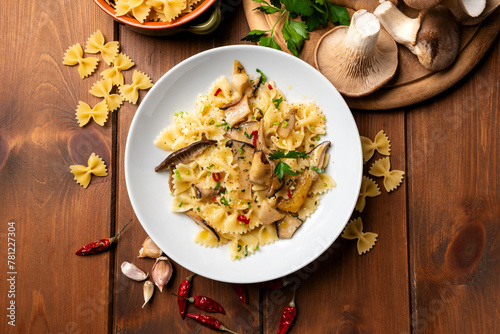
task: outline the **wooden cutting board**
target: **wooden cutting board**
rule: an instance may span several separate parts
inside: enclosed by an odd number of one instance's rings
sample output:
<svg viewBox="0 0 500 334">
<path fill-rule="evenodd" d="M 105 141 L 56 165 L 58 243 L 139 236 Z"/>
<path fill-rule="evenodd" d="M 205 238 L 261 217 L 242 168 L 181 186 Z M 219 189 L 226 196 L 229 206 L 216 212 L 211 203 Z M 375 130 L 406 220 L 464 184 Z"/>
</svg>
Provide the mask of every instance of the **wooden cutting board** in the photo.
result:
<svg viewBox="0 0 500 334">
<path fill-rule="evenodd" d="M 431 72 L 425 69 L 414 55 L 403 46 L 399 46 L 399 60 L 398 69 L 394 78 L 386 85 L 372 94 L 359 98 L 344 97 L 349 106 L 356 109 L 375 110 L 383 110 L 403 107 L 423 101 L 432 97 L 451 87 L 473 69 L 483 56 L 494 41 L 500 29 L 500 10 L 497 10 L 479 25 L 466 27 L 462 25 L 461 45 L 459 55 L 452 66 L 442 71 L 436 72 Z M 268 30 L 275 24 L 279 16 L 279 12 L 268 16 L 254 9 L 261 4 L 251 0 L 243 0 L 245 13 L 250 29 Z M 330 23 L 327 27 L 314 30 L 310 35 L 310 39 L 306 41 L 299 57 L 314 67 L 314 51 L 321 36 L 332 29 L 334 25 Z M 288 50 L 281 34 L 282 21 L 274 28 L 277 33 L 277 41 L 284 50 Z M 351 17 L 354 11 L 349 10 Z"/>
</svg>

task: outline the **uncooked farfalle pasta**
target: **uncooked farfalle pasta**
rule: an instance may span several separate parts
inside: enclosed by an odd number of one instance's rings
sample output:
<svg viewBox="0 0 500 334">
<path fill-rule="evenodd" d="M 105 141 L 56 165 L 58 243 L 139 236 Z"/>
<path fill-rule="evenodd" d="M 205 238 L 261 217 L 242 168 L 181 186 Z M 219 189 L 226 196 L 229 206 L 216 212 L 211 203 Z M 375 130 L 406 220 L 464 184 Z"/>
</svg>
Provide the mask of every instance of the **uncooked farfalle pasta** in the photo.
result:
<svg viewBox="0 0 500 334">
<path fill-rule="evenodd" d="M 363 225 L 362 221 L 360 217 L 351 220 L 346 226 L 342 235 L 341 236 L 346 239 L 357 239 L 357 244 L 358 254 L 360 255 L 367 252 L 371 250 L 375 244 L 377 240 L 378 234 L 370 232 L 363 232 Z"/>
<path fill-rule="evenodd" d="M 171 22 L 175 19 L 192 11 L 201 0 L 106 0 L 108 4 L 114 8 L 116 16 L 125 16 L 132 17 L 141 23 L 152 21 Z"/>
<path fill-rule="evenodd" d="M 322 195 L 336 186 L 335 181 L 324 171 L 330 160 L 327 151 L 330 145 L 328 141 L 321 142 L 321 136 L 326 133 L 326 117 L 315 103 L 288 102 L 273 81 L 266 82 L 260 77 L 250 77 L 240 62 L 236 60 L 230 82 L 224 77 L 219 78 L 208 90 L 206 95 L 198 95 L 193 112 L 177 111 L 173 118 L 173 124 L 160 133 L 155 141 L 157 147 L 173 152 L 155 168 L 157 172 L 170 170 L 169 185 L 173 198 L 171 211 L 185 213 L 202 228 L 194 235 L 194 242 L 209 248 L 228 245 L 231 260 L 242 259 L 257 251 L 261 247 L 281 239 L 290 238 L 304 221 L 317 209 Z"/>
<path fill-rule="evenodd" d="M 387 136 L 383 130 L 380 130 L 377 134 L 373 143 L 368 137 L 360 136 L 361 141 L 362 145 L 363 155 L 363 161 L 366 163 L 373 155 L 376 149 L 380 154 L 385 155 L 390 155 L 390 151 L 391 147 L 390 142 Z"/>
<path fill-rule="evenodd" d="M 91 175 L 100 176 L 107 176 L 107 171 L 106 166 L 103 160 L 99 156 L 94 153 L 92 153 L 88 160 L 87 166 L 79 165 L 71 165 L 70 170 L 73 175 L 76 182 L 85 188 L 87 188 L 91 180 Z"/>
</svg>

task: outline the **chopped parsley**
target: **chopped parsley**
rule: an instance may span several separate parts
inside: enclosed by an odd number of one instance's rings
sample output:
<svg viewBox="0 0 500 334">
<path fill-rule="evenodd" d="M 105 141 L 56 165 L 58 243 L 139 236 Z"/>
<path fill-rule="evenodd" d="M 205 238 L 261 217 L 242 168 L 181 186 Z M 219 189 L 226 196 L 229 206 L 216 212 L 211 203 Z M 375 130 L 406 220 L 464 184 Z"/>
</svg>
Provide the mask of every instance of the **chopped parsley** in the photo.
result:
<svg viewBox="0 0 500 334">
<path fill-rule="evenodd" d="M 220 203 L 230 209 L 231 209 L 231 207 L 229 203 L 225 197 L 223 195 L 220 200 Z"/>
<path fill-rule="evenodd" d="M 237 244 L 237 252 L 240 252 L 242 248 L 243 247 L 239 244 Z"/>
<path fill-rule="evenodd" d="M 245 130 L 244 133 L 244 134 L 246 138 L 251 139 L 252 139 L 253 135 L 253 133 L 248 134 L 248 132 L 247 134 Z"/>
<path fill-rule="evenodd" d="M 205 168 L 207 169 L 211 169 L 214 165 L 215 164 L 210 164 L 210 165 Z"/>
<path fill-rule="evenodd" d="M 259 69 L 256 69 L 256 73 L 257 71 L 261 76 L 261 83 L 263 84 L 265 83 L 267 78 L 265 74 Z"/>
<path fill-rule="evenodd" d="M 288 119 L 284 121 L 283 122 L 282 127 L 285 128 L 287 127 L 289 120 Z"/>
<path fill-rule="evenodd" d="M 179 207 L 181 207 L 183 204 L 183 202 L 180 202 L 178 206 Z"/>
<path fill-rule="evenodd" d="M 276 109 L 278 109 L 283 100 L 283 97 L 278 98 L 280 99 L 272 99 L 272 103 L 273 102 Z"/>
<path fill-rule="evenodd" d="M 220 183 L 218 180 L 215 187 L 215 190 L 218 190 L 220 187 Z"/>
<path fill-rule="evenodd" d="M 314 166 L 311 166 L 310 169 L 318 173 L 324 173 L 324 169 L 321 169 Z"/>
<path fill-rule="evenodd" d="M 176 177 L 179 179 L 181 179 L 181 178 L 180 174 L 178 170 L 175 170 Z"/>
<path fill-rule="evenodd" d="M 248 256 L 248 247 L 249 246 L 245 245 L 245 249 L 244 254 L 245 257 Z"/>
</svg>

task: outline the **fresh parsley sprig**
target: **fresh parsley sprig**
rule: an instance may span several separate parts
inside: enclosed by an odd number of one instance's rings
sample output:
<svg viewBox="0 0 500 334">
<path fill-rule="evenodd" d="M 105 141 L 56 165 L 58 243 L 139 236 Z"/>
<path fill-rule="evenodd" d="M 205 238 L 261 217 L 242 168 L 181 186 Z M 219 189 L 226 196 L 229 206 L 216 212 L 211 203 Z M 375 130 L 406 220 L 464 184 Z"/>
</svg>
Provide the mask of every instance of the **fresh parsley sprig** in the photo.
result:
<svg viewBox="0 0 500 334">
<path fill-rule="evenodd" d="M 277 23 L 283 19 L 285 20 L 281 31 L 288 48 L 296 57 L 302 48 L 305 40 L 309 39 L 309 32 L 321 26 L 326 26 L 329 21 L 333 23 L 338 23 L 342 25 L 349 25 L 349 16 L 347 10 L 343 7 L 335 5 L 327 0 L 277 0 L 252 0 L 263 5 L 254 9 L 260 11 L 267 15 L 280 12 L 281 13 L 278 19 L 271 29 L 267 30 L 252 30 L 241 40 L 257 43 L 262 46 L 270 47 L 278 50 L 282 50 L 275 38 L 275 30 Z M 297 17 L 300 17 L 301 21 L 292 20 Z"/>
<path fill-rule="evenodd" d="M 308 158 L 306 151 L 290 151 L 286 153 L 279 151 L 275 151 L 270 154 L 269 157 L 270 160 L 279 160 L 275 167 L 274 172 L 280 180 L 283 179 L 284 175 L 287 174 L 293 176 L 299 175 L 294 171 L 292 170 L 290 166 L 286 163 L 281 160 L 284 159 L 291 159 Z"/>
</svg>

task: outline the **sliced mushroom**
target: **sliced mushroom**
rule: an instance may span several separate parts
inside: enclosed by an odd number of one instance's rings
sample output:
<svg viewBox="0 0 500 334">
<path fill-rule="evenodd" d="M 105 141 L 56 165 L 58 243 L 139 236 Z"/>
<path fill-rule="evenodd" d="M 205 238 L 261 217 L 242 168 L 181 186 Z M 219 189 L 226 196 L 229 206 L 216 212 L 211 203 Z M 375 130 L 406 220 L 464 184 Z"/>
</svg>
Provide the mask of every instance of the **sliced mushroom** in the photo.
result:
<svg viewBox="0 0 500 334">
<path fill-rule="evenodd" d="M 248 98 L 245 94 L 238 103 L 224 110 L 225 119 L 228 124 L 232 127 L 237 124 L 245 120 L 251 112 L 248 102 Z"/>
<path fill-rule="evenodd" d="M 285 214 L 278 211 L 267 201 L 264 201 L 260 207 L 258 212 L 257 213 L 258 218 L 262 221 L 263 224 L 271 224 L 281 219 L 285 216 Z"/>
<path fill-rule="evenodd" d="M 207 187 L 206 183 L 205 181 L 201 181 L 200 183 L 193 185 L 193 187 L 195 190 L 196 198 L 201 199 L 206 199 L 210 198 L 210 199 L 218 194 L 220 189 L 216 190 L 215 188 L 211 187 Z"/>
<path fill-rule="evenodd" d="M 249 84 L 249 78 L 244 68 L 241 63 L 237 60 L 234 60 L 234 64 L 233 73 L 231 81 L 231 86 L 235 89 L 239 96 L 242 96 L 245 90 Z"/>
<path fill-rule="evenodd" d="M 420 12 L 418 18 L 413 19 L 406 16 L 393 4 L 389 1 L 385 1 L 376 9 L 374 13 L 387 31 L 397 42 L 405 46 L 418 57 L 419 62 L 427 69 L 433 71 L 438 71 L 446 68 L 453 63 L 458 53 L 460 45 L 460 28 L 450 10 L 442 5 Z"/>
<path fill-rule="evenodd" d="M 161 171 L 171 166 L 174 166 L 180 163 L 187 163 L 191 161 L 201 154 L 210 146 L 218 142 L 214 140 L 201 140 L 181 149 L 177 150 L 173 152 L 161 163 L 155 168 L 155 172 Z"/>
<path fill-rule="evenodd" d="M 261 121 L 259 127 L 257 144 L 259 149 L 264 153 L 264 156 L 268 163 L 270 167 L 271 172 L 271 176 L 270 181 L 268 185 L 269 189 L 268 190 L 267 197 L 269 198 L 273 196 L 281 189 L 283 185 L 283 181 L 278 178 L 274 172 L 276 165 L 275 161 L 269 159 L 269 155 L 271 151 L 268 146 L 265 132 L 264 123 L 265 122 Z"/>
<path fill-rule="evenodd" d="M 380 23 L 374 15 L 364 10 L 359 10 L 353 15 L 350 27 L 339 26 L 322 36 L 315 49 L 315 63 L 319 71 L 325 75 L 342 94 L 353 97 L 358 97 L 370 94 L 380 88 L 394 76 L 398 65 L 398 52 L 397 45 L 388 33 L 380 29 Z"/>
<path fill-rule="evenodd" d="M 234 156 L 237 162 L 239 170 L 239 180 L 238 197 L 243 200 L 252 201 L 252 192 L 251 194 L 252 187 L 249 176 L 250 174 L 251 165 L 254 154 L 254 146 L 247 143 L 235 140 L 231 140 L 226 143 L 226 146 L 231 147 Z"/>
<path fill-rule="evenodd" d="M 236 140 L 250 144 L 252 144 L 253 140 L 253 133 L 254 131 L 258 131 L 259 123 L 256 121 L 251 121 L 242 124 L 237 128 L 232 128 L 228 131 L 226 132 L 225 137 L 229 139 L 233 139 Z"/>
<path fill-rule="evenodd" d="M 297 109 L 296 108 L 292 108 L 286 115 L 284 120 L 281 123 L 278 128 L 277 132 L 280 137 L 284 138 L 288 138 L 288 137 L 293 129 L 295 124 L 295 114 Z"/>
<path fill-rule="evenodd" d="M 408 6 L 415 9 L 422 10 L 429 9 L 434 7 L 438 5 L 443 1 L 441 0 L 403 0 L 407 6 Z M 475 0 L 474 0 L 472 1 L 477 1 Z"/>
<path fill-rule="evenodd" d="M 287 214 L 283 219 L 277 222 L 276 223 L 277 230 L 278 236 L 281 239 L 290 239 L 302 223 L 302 221 L 298 218 Z"/>
<path fill-rule="evenodd" d="M 327 141 L 318 145 L 308 153 L 309 159 L 308 157 L 310 168 L 299 175 L 294 189 L 291 198 L 283 200 L 278 204 L 278 208 L 283 211 L 295 213 L 297 212 L 304 202 L 311 186 L 318 176 L 317 170 L 323 167 L 327 149 L 331 146 L 331 142 Z"/>
<path fill-rule="evenodd" d="M 192 209 L 189 210 L 185 213 L 191 218 L 201 227 L 207 231 L 215 237 L 218 243 L 220 241 L 220 237 L 214 229 Z"/>
<path fill-rule="evenodd" d="M 261 82 L 261 76 L 257 76 L 259 77 L 253 79 L 249 81 L 249 85 L 245 91 L 244 94 L 249 98 L 253 97 Z"/>
<path fill-rule="evenodd" d="M 263 163 L 263 156 L 262 151 L 257 151 L 253 157 L 250 172 L 249 178 L 252 183 L 262 185 L 269 186 L 271 183 L 272 171 L 269 164 Z"/>
</svg>

